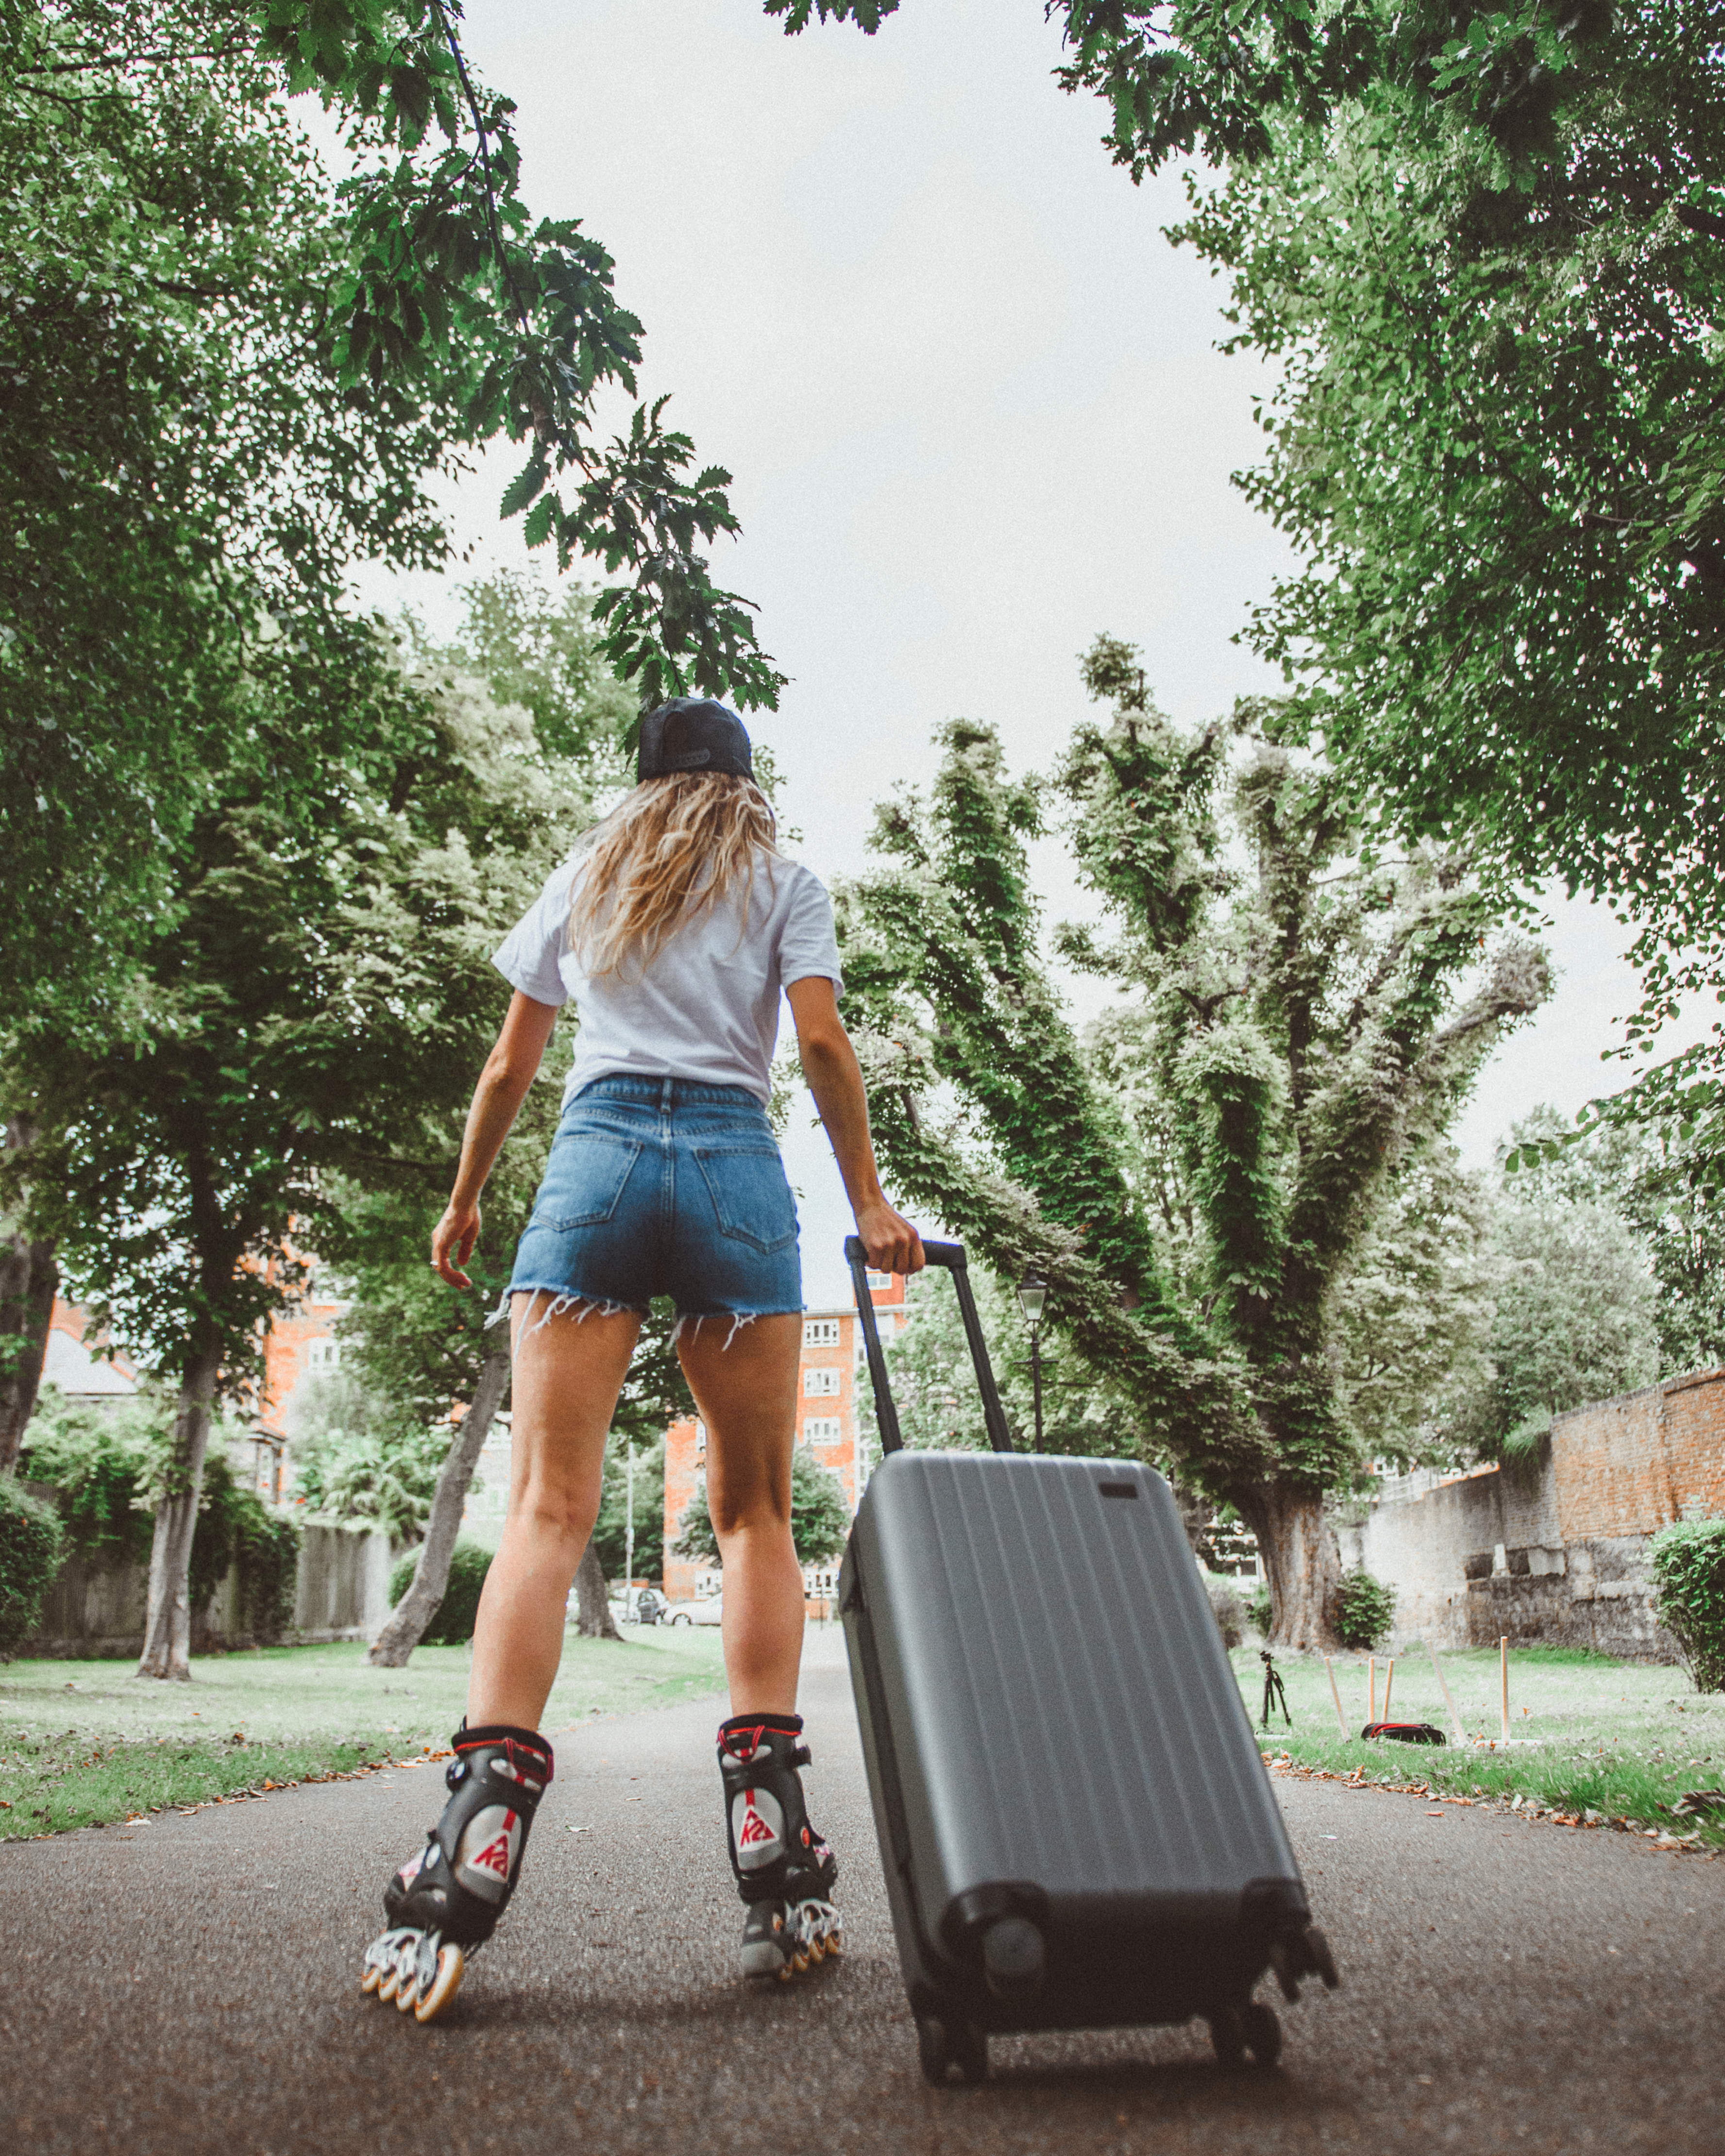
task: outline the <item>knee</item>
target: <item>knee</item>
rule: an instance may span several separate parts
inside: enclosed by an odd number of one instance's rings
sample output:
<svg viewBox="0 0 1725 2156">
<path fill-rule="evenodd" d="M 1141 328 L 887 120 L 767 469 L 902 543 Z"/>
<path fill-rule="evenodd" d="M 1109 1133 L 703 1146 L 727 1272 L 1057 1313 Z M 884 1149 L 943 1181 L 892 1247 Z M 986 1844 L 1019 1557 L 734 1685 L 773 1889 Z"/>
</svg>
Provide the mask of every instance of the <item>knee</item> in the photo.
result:
<svg viewBox="0 0 1725 2156">
<path fill-rule="evenodd" d="M 589 1497 L 531 1481 L 511 1504 L 511 1516 L 542 1536 L 569 1547 L 573 1553 L 572 1563 L 577 1563 L 596 1524 L 598 1505 Z"/>
<path fill-rule="evenodd" d="M 788 1532 L 789 1526 L 788 1491 L 783 1495 L 767 1487 L 735 1491 L 715 1491 L 709 1486 L 709 1508 L 716 1537 L 722 1540 L 740 1533 L 753 1532 Z"/>
</svg>

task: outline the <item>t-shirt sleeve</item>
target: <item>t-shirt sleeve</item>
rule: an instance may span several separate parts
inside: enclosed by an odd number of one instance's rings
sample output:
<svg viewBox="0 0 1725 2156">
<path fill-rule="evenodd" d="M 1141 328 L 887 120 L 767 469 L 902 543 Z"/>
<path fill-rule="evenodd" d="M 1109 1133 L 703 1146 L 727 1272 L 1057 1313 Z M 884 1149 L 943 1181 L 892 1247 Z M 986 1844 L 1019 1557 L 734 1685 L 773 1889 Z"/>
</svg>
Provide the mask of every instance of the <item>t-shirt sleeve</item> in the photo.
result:
<svg viewBox="0 0 1725 2156">
<path fill-rule="evenodd" d="M 824 886 L 810 873 L 803 870 L 795 879 L 779 942 L 778 962 L 781 986 L 788 987 L 798 980 L 812 977 L 829 978 L 840 991 L 843 986 L 832 905 Z"/>
<path fill-rule="evenodd" d="M 494 964 L 512 987 L 542 1004 L 560 1008 L 568 998 L 568 991 L 559 970 L 558 961 L 565 943 L 572 863 L 564 863 L 549 878 L 539 898 L 510 932 L 492 957 Z"/>
</svg>

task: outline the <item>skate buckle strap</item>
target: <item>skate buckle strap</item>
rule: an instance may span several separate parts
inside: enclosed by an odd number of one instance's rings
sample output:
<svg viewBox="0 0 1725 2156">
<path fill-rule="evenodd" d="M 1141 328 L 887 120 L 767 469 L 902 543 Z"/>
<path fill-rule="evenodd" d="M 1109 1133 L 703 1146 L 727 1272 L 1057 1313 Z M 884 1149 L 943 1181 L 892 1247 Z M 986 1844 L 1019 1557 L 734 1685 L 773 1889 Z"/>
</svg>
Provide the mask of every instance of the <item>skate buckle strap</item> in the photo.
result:
<svg viewBox="0 0 1725 2156">
<path fill-rule="evenodd" d="M 550 1747 L 523 1732 L 492 1729 L 464 1730 L 457 1732 L 453 1748 L 459 1755 L 478 1750 L 487 1750 L 504 1755 L 491 1763 L 493 1771 L 537 1793 L 554 1779 L 554 1758 Z"/>
</svg>

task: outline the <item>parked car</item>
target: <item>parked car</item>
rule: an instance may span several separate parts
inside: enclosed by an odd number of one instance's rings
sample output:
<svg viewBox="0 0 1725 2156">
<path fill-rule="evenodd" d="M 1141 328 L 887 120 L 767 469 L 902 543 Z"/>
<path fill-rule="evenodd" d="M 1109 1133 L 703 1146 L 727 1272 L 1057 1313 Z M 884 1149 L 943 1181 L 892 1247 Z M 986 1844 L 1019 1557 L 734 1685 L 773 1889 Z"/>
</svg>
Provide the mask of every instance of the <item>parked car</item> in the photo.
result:
<svg viewBox="0 0 1725 2156">
<path fill-rule="evenodd" d="M 611 1606 L 614 1615 L 619 1623 L 632 1622 L 645 1625 L 654 1625 L 660 1621 L 666 1605 L 663 1596 L 652 1588 L 644 1588 L 631 1594 L 625 1592 L 612 1597 Z"/>
<path fill-rule="evenodd" d="M 660 1620 L 674 1626 L 685 1625 L 719 1626 L 722 1615 L 722 1596 L 716 1596 L 670 1605 L 668 1615 Z"/>
</svg>

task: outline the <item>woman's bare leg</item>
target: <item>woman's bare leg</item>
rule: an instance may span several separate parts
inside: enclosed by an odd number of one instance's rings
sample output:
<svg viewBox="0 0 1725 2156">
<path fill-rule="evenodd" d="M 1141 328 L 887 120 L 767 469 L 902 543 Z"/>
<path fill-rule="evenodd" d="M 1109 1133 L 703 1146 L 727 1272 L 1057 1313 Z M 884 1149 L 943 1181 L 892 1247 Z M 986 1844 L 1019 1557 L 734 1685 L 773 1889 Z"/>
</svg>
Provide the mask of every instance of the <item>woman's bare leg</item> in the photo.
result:
<svg viewBox="0 0 1725 2156">
<path fill-rule="evenodd" d="M 722 1638 L 733 1714 L 795 1712 L 803 1625 L 804 1589 L 790 1530 L 790 1474 L 802 1320 L 799 1313 L 760 1317 L 734 1329 L 728 1317 L 686 1326 L 678 1342 L 679 1354 L 707 1431 L 707 1498 L 723 1569 Z"/>
<path fill-rule="evenodd" d="M 639 1328 L 637 1315 L 564 1312 L 541 1324 L 544 1298 L 513 1297 L 516 1335 L 510 1505 L 500 1544 L 487 1575 L 478 1611 L 468 1698 L 469 1724 L 537 1728 L 561 1659 L 567 1594 L 598 1513 L 605 1440 Z"/>
</svg>

